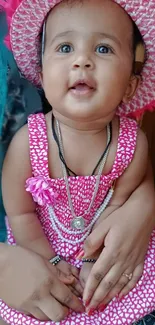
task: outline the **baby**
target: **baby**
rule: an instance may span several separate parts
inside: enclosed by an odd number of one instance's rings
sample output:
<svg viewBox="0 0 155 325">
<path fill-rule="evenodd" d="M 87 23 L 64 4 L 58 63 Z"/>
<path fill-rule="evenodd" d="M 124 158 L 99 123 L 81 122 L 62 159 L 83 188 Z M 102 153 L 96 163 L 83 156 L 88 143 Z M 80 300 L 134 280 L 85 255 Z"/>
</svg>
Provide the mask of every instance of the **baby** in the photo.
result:
<svg viewBox="0 0 155 325">
<path fill-rule="evenodd" d="M 143 88 L 141 84 L 141 76 L 146 57 L 146 53 L 144 41 L 139 29 L 128 14 L 132 13 L 129 1 L 125 1 L 127 12 L 115 2 L 110 0 L 58 1 L 38 1 L 42 11 L 37 12 L 37 5 L 35 1 L 27 2 L 27 6 L 33 7 L 35 20 L 31 22 L 32 18 L 30 10 L 24 9 L 24 0 L 20 6 L 20 21 L 18 26 L 20 33 L 15 32 L 13 50 L 19 67 L 26 77 L 36 84 L 41 84 L 51 108 L 50 112 L 46 116 L 42 114 L 30 115 L 28 122 L 13 138 L 4 162 L 2 187 L 4 204 L 7 214 L 9 223 L 8 230 L 8 241 L 12 244 L 16 243 L 41 255 L 62 271 L 70 280 L 70 289 L 78 296 L 83 294 L 83 283 L 78 280 L 88 274 L 102 251 L 85 260 L 83 252 L 79 254 L 85 240 L 92 230 L 96 227 L 115 210 L 122 206 L 142 181 L 146 173 L 148 161 L 148 148 L 145 136 L 135 121 L 127 116 L 146 105 L 141 106 L 140 99 L 143 94 Z M 114 320 L 118 311 L 122 316 L 117 317 L 123 321 L 124 317 L 123 305 L 127 311 L 131 307 L 134 317 L 144 316 L 139 313 L 135 316 L 134 312 L 137 296 L 143 301 L 144 289 L 148 279 L 144 277 L 138 290 L 124 298 L 124 304 L 120 301 L 113 300 L 111 303 L 112 311 L 102 307 L 102 292 L 95 292 L 98 298 L 99 309 L 95 312 L 96 306 L 89 308 L 90 301 L 86 301 L 86 308 L 87 314 L 76 315 L 72 312 L 62 324 L 80 323 L 89 324 L 104 324 L 105 319 L 107 324 L 114 324 Z M 26 14 L 29 19 L 30 28 L 35 31 L 35 38 L 19 39 L 22 32 L 22 23 L 25 27 L 28 21 L 21 14 L 22 10 L 26 10 Z M 38 70 L 38 38 L 41 25 L 43 25 L 42 40 L 42 62 L 39 74 Z M 124 285 L 131 280 L 135 270 L 132 266 L 127 272 L 121 272 Z M 22 323 L 39 324 L 36 320 L 29 316 L 23 316 Z M 18 42 L 22 42 L 24 49 L 22 54 L 18 50 Z M 13 317 L 13 324 L 20 313 L 16 313 Z M 125 319 L 125 324 L 131 324 L 130 319 Z M 28 55 L 24 61 L 22 55 Z M 8 312 L 11 316 L 11 310 L 8 306 Z M 30 61 L 25 63 L 30 54 Z M 14 25 L 17 20 L 14 14 Z M 153 99 L 149 98 L 148 106 Z M 110 275 L 106 281 L 110 283 Z M 76 259 L 82 257 L 82 262 Z M 144 314 L 149 311 L 144 308 Z M 39 26 L 37 33 L 34 29 Z M 50 324 L 54 324 L 54 317 Z M 29 47 L 34 50 L 29 52 Z"/>
</svg>

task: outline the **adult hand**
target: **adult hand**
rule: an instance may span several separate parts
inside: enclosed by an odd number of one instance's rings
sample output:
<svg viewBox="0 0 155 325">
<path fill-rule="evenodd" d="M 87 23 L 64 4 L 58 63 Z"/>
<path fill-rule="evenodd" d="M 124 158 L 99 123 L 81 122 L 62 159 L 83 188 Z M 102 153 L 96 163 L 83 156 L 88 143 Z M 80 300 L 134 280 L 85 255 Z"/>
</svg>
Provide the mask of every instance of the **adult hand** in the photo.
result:
<svg viewBox="0 0 155 325">
<path fill-rule="evenodd" d="M 119 214 L 119 222 L 118 224 L 115 218 L 115 222 L 110 215 L 107 221 L 102 223 L 103 228 L 97 229 L 92 234 L 91 241 L 94 245 L 94 247 L 91 251 L 89 246 L 89 255 L 93 256 L 93 251 L 99 242 L 98 240 L 105 235 L 104 248 L 103 249 L 97 261 L 93 266 L 86 282 L 83 296 L 83 300 L 90 309 L 95 309 L 101 304 L 106 305 L 112 298 L 118 294 L 121 296 L 128 293 L 135 285 L 141 276 L 142 275 L 144 258 L 148 244 L 150 234 L 144 238 L 144 232 L 141 230 L 138 234 L 129 227 L 127 232 L 127 222 L 124 222 L 123 218 L 121 219 Z M 130 282 L 127 277 L 123 276 L 123 273 L 129 274 L 134 273 Z M 117 218 L 116 213 L 114 213 L 112 217 Z M 129 222 L 129 226 L 131 226 L 131 222 Z M 105 234 L 104 231 L 109 231 Z M 87 247 L 88 242 L 86 242 L 86 246 Z M 97 240 L 94 240 L 96 236 Z"/>
<path fill-rule="evenodd" d="M 69 308 L 76 312 L 80 312 L 84 311 L 84 308 L 79 300 L 64 283 L 69 284 L 71 279 L 65 276 L 54 266 L 35 253 L 33 252 L 17 246 L 9 246 L 5 244 L 0 244 L 0 298 L 8 305 L 13 308 L 26 314 L 30 314 L 36 318 L 43 320 L 52 320 L 56 322 L 62 320 L 67 316 Z"/>
<path fill-rule="evenodd" d="M 123 206 L 107 217 L 90 235 L 85 242 L 84 249 L 85 253 L 85 257 L 93 257 L 95 252 L 101 247 L 104 247 L 97 261 L 93 266 L 85 286 L 83 297 L 84 302 L 88 306 L 87 310 L 93 309 L 101 306 L 102 310 L 107 303 L 115 296 L 119 294 L 119 298 L 127 294 L 136 284 L 142 274 L 144 259 L 148 246 L 150 236 L 155 224 L 154 211 L 154 193 L 150 185 L 150 173 L 144 181 Z M 123 273 L 130 275 L 132 273 L 133 275 L 130 281 Z"/>
</svg>

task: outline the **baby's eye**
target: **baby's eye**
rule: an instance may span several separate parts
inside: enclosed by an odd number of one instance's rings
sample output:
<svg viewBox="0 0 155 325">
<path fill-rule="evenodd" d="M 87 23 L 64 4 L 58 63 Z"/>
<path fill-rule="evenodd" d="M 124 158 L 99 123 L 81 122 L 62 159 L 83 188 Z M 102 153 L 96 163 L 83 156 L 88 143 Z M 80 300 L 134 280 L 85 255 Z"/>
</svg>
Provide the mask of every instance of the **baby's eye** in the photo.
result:
<svg viewBox="0 0 155 325">
<path fill-rule="evenodd" d="M 59 45 L 58 52 L 63 53 L 69 53 L 73 51 L 73 47 L 71 45 L 67 44 L 64 44 L 60 46 Z"/>
<path fill-rule="evenodd" d="M 112 48 L 107 45 L 98 45 L 96 48 L 96 52 L 102 54 L 108 54 L 113 53 L 113 52 Z"/>
</svg>

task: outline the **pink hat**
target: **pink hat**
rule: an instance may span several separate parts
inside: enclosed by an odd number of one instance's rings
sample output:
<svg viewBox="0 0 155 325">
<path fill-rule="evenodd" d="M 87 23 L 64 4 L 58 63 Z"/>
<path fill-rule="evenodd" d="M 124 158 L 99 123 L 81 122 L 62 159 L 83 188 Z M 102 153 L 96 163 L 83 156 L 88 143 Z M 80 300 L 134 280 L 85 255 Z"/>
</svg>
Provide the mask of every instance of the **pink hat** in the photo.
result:
<svg viewBox="0 0 155 325">
<path fill-rule="evenodd" d="M 8 45 L 12 50 L 19 69 L 27 79 L 37 86 L 40 86 L 39 69 L 40 71 L 40 60 L 38 50 L 40 47 L 39 41 L 40 43 L 39 35 L 44 21 L 48 13 L 52 8 L 63 0 L 0 0 L 0 4 L 6 11 L 10 29 L 10 34 L 7 39 Z M 152 110 L 155 106 L 155 0 L 113 0 L 117 3 L 125 9 L 125 10 L 131 17 L 138 27 L 143 37 L 146 47 L 148 55 L 147 61 L 143 69 L 142 76 L 142 81 L 133 99 L 127 104 L 122 104 L 118 109 L 118 113 L 121 115 L 134 115 L 139 116 L 146 110 Z"/>
</svg>

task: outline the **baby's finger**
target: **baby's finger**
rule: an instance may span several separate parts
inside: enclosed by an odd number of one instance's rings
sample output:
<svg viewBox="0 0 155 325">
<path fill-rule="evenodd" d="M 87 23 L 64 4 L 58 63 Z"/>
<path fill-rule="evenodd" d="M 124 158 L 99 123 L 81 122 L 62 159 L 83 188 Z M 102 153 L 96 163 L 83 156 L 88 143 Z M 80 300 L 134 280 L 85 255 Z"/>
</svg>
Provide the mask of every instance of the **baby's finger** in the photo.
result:
<svg viewBox="0 0 155 325">
<path fill-rule="evenodd" d="M 122 290 L 119 295 L 120 300 L 122 298 L 130 291 L 134 288 L 141 277 L 142 276 L 144 264 L 142 263 L 138 265 L 135 269 L 132 275 L 132 276 L 131 280 L 129 280 L 125 287 Z M 126 271 L 123 273 L 128 274 Z"/>
<path fill-rule="evenodd" d="M 73 283 L 74 281 L 74 276 L 71 274 L 67 274 L 62 272 L 61 269 L 60 269 L 56 266 L 54 266 L 50 263 L 45 261 L 47 265 L 47 266 L 52 273 L 55 274 L 58 279 L 62 282 L 67 285 L 68 283 L 68 285 Z"/>
<path fill-rule="evenodd" d="M 83 294 L 83 288 L 81 284 L 80 283 L 79 279 L 77 280 L 78 279 L 74 277 L 74 280 L 72 284 L 72 288 L 73 286 L 75 289 L 79 294 L 81 297 Z"/>
<path fill-rule="evenodd" d="M 73 286 L 69 285 L 68 287 L 75 296 L 80 297 L 81 297 L 81 295 Z"/>
<path fill-rule="evenodd" d="M 79 269 L 76 267 L 71 265 L 71 273 L 78 279 L 79 279 L 79 275 L 80 269 Z"/>
<path fill-rule="evenodd" d="M 51 287 L 51 295 L 64 306 L 65 306 L 75 311 L 76 312 L 83 312 L 84 310 L 83 304 L 82 303 L 71 291 L 67 286 L 62 283 L 59 283 L 59 282 L 55 280 L 52 284 Z"/>
<path fill-rule="evenodd" d="M 83 289 L 80 283 L 79 278 L 79 270 L 75 267 L 71 265 L 66 263 L 65 261 L 61 261 L 57 266 L 57 272 L 60 273 L 61 277 L 61 279 L 59 275 L 59 278 L 63 283 L 68 284 L 69 284 L 74 288 L 76 292 L 76 296 L 82 296 L 83 292 Z M 66 279 L 61 280 L 62 278 L 62 274 L 64 272 L 66 275 L 68 281 L 68 278 L 70 282 L 67 283 Z M 60 270 L 63 270 L 63 272 L 62 271 Z M 72 291 L 73 293 L 73 290 Z"/>
<path fill-rule="evenodd" d="M 51 296 L 47 296 L 39 302 L 38 303 L 38 307 L 39 307 L 41 312 L 47 316 L 47 318 L 55 322 L 58 322 L 65 319 L 65 318 L 68 314 L 68 309 L 66 306 L 62 306 L 58 301 Z M 52 309 L 51 307 L 52 305 Z"/>
<path fill-rule="evenodd" d="M 67 276 L 72 278 L 72 275 L 71 268 L 70 264 L 67 263 L 63 260 L 62 260 L 56 265 L 56 269 L 60 270 L 62 273 L 67 275 Z"/>
<path fill-rule="evenodd" d="M 50 320 L 49 317 L 47 317 L 38 307 L 34 307 L 30 309 L 30 315 L 36 318 L 37 319 L 39 319 L 41 321 L 46 321 Z"/>
</svg>

